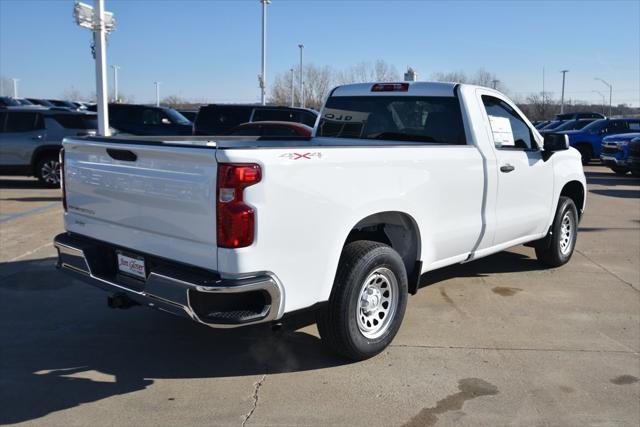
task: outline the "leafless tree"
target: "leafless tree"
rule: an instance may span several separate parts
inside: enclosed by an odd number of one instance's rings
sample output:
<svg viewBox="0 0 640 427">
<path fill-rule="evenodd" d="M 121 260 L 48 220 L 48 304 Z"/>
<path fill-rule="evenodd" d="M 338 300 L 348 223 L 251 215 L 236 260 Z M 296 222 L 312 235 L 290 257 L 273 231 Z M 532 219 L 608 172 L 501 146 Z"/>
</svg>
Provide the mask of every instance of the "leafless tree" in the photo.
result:
<svg viewBox="0 0 640 427">
<path fill-rule="evenodd" d="M 0 96 L 13 96 L 13 81 L 9 78 L 4 76 L 0 76 Z"/>
<path fill-rule="evenodd" d="M 345 70 L 342 70 L 335 73 L 335 84 L 343 84 L 378 81 L 396 81 L 400 79 L 400 75 L 395 66 L 390 65 L 383 60 L 377 60 L 375 63 L 361 62 Z"/>
</svg>

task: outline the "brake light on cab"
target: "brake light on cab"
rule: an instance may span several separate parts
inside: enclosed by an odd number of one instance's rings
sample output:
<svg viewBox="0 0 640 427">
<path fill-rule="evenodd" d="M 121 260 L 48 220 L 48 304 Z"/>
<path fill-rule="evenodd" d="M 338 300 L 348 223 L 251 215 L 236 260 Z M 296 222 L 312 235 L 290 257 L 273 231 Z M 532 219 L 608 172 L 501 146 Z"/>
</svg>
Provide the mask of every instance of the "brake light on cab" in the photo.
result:
<svg viewBox="0 0 640 427">
<path fill-rule="evenodd" d="M 371 91 L 374 92 L 407 92 L 409 88 L 409 83 L 379 83 L 373 85 Z"/>
<path fill-rule="evenodd" d="M 217 204 L 216 208 L 217 218 L 217 246 L 225 248 L 240 248 L 249 246 L 254 242 L 255 224 L 255 209 L 244 202 L 244 189 L 261 181 L 261 167 L 257 164 L 250 163 L 244 164 L 222 163 L 218 165 L 217 182 Z"/>
</svg>

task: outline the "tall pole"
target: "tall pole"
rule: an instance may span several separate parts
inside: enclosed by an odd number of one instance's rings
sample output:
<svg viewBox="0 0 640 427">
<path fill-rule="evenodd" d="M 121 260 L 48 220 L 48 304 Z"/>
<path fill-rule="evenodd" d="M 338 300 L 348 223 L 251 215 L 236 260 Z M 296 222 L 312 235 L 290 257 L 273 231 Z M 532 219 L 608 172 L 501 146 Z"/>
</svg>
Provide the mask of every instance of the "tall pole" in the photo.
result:
<svg viewBox="0 0 640 427">
<path fill-rule="evenodd" d="M 494 90 L 495 89 L 497 88 L 497 84 L 499 81 L 498 79 L 494 79 L 490 82 L 492 82 L 492 86 Z"/>
<path fill-rule="evenodd" d="M 291 75 L 290 90 L 290 105 L 293 109 L 294 105 L 294 70 L 292 67 L 290 70 Z"/>
<path fill-rule="evenodd" d="M 299 85 L 300 89 L 299 90 L 301 101 L 301 107 L 304 108 L 305 106 L 304 82 L 303 71 L 303 52 L 304 46 L 303 44 L 299 44 L 298 46 L 300 50 L 300 60 L 299 81 Z"/>
<path fill-rule="evenodd" d="M 16 78 L 12 78 L 13 84 L 13 98 L 18 98 L 18 81 L 21 79 Z"/>
<path fill-rule="evenodd" d="M 561 102 L 561 106 L 560 113 L 562 114 L 564 111 L 564 103 L 565 83 L 565 77 L 566 73 L 570 70 L 561 70 L 562 76 L 563 74 L 562 81 L 562 89 Z"/>
<path fill-rule="evenodd" d="M 112 68 L 114 73 L 114 96 L 113 101 L 116 103 L 120 102 L 119 101 L 118 84 L 118 71 L 121 67 L 117 65 L 111 65 Z"/>
<path fill-rule="evenodd" d="M 262 62 L 261 73 L 259 81 L 261 90 L 261 105 L 266 105 L 266 37 L 267 15 L 267 6 L 270 2 L 270 0 L 259 0 L 262 4 Z"/>
<path fill-rule="evenodd" d="M 596 90 L 591 91 L 595 93 L 596 93 L 602 97 L 602 109 L 604 115 L 605 113 L 605 96 L 600 92 Z"/>
<path fill-rule="evenodd" d="M 159 107 L 160 105 L 160 100 L 159 87 L 161 83 L 162 82 L 156 81 L 153 83 L 155 84 L 156 98 L 156 106 Z"/>
<path fill-rule="evenodd" d="M 612 85 L 603 79 L 598 77 L 595 77 L 595 80 L 599 80 L 600 81 L 607 86 L 608 86 L 610 94 L 609 99 L 609 116 L 613 115 L 612 114 Z"/>
<path fill-rule="evenodd" d="M 546 111 L 546 107 L 545 88 L 545 68 L 543 65 L 542 72 L 542 119 L 545 119 L 546 115 L 545 116 Z"/>
<path fill-rule="evenodd" d="M 106 61 L 104 13 L 104 0 L 95 0 L 94 5 L 94 12 L 93 16 L 94 20 L 95 52 L 96 80 L 97 109 L 98 117 L 98 136 L 110 136 L 107 95 L 106 66 Z"/>
</svg>

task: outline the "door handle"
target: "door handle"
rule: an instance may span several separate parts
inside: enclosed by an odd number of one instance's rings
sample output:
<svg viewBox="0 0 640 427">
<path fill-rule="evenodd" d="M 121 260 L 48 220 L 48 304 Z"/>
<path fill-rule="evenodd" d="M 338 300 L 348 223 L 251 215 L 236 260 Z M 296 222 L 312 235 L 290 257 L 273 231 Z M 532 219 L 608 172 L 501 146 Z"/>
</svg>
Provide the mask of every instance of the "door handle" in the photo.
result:
<svg viewBox="0 0 640 427">
<path fill-rule="evenodd" d="M 515 168 L 513 165 L 507 164 L 500 167 L 500 171 L 504 173 L 508 173 L 516 169 Z"/>
</svg>

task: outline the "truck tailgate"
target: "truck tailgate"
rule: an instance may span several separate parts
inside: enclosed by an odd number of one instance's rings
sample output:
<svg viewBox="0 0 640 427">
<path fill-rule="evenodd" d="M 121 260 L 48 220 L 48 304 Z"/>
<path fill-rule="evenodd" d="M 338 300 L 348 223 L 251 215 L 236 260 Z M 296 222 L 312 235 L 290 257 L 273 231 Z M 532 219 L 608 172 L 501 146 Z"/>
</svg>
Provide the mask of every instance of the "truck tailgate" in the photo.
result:
<svg viewBox="0 0 640 427">
<path fill-rule="evenodd" d="M 65 153 L 64 180 L 67 198 L 67 210 L 65 224 L 67 230 L 129 249 L 133 252 L 147 253 L 213 270 L 217 269 L 216 218 L 216 147 L 173 146 L 169 145 L 66 139 L 64 143 Z"/>
</svg>

